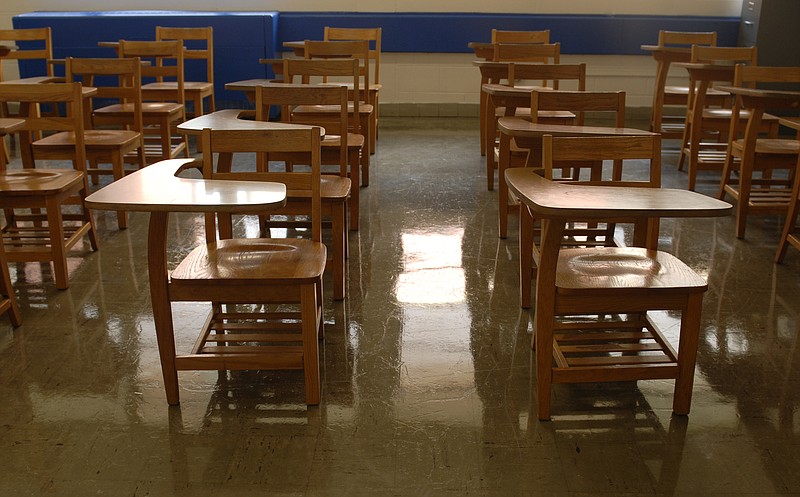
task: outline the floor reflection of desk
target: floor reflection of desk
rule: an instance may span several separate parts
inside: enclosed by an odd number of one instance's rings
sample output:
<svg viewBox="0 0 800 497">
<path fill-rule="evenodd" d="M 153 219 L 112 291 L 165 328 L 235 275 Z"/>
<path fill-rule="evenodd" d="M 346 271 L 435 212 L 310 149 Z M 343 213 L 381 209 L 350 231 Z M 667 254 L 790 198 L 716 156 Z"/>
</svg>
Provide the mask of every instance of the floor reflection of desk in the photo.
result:
<svg viewBox="0 0 800 497">
<path fill-rule="evenodd" d="M 800 233 L 796 224 L 797 217 L 800 212 L 800 155 L 798 158 L 798 170 L 795 174 L 795 178 L 791 200 L 784 228 L 775 258 L 778 263 L 782 262 L 788 247 L 790 245 L 800 250 Z M 800 117 L 779 119 L 780 124 L 797 131 L 797 138 L 800 142 Z"/>
<path fill-rule="evenodd" d="M 564 136 L 583 136 L 587 135 L 610 136 L 639 136 L 653 134 L 647 131 L 629 128 L 619 128 L 532 123 L 525 120 L 513 117 L 501 117 L 496 124 L 500 132 L 500 147 L 498 165 L 498 203 L 499 235 L 502 239 L 507 237 L 509 206 L 509 194 L 506 182 L 505 171 L 509 168 L 511 151 L 511 142 L 513 138 L 518 148 L 531 150 L 529 153 L 541 154 L 541 139 L 543 135 Z"/>
<path fill-rule="evenodd" d="M 178 397 L 177 371 L 172 311 L 169 299 L 169 283 L 167 249 L 169 212 L 186 212 L 203 213 L 224 212 L 262 214 L 266 211 L 285 206 L 286 190 L 284 185 L 277 183 L 242 181 L 226 181 L 180 178 L 176 176 L 193 159 L 174 159 L 156 163 L 117 180 L 86 198 L 85 203 L 88 208 L 99 210 L 134 211 L 150 212 L 148 240 L 148 265 L 152 307 L 167 397 L 169 404 L 176 404 Z"/>
</svg>

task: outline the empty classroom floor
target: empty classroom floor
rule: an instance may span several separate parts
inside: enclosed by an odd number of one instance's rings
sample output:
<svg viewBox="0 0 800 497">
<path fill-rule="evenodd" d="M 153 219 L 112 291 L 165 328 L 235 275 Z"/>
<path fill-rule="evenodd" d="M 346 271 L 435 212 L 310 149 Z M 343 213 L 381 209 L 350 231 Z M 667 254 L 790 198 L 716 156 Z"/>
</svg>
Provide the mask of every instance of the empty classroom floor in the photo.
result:
<svg viewBox="0 0 800 497">
<path fill-rule="evenodd" d="M 372 161 L 370 186 L 361 190 L 361 230 L 351 233 L 346 301 L 333 302 L 330 283 L 326 289 L 322 404 L 305 407 L 302 372 L 179 372 L 181 406 L 166 405 L 150 307 L 146 258 L 147 214 L 132 213 L 128 230 L 118 231 L 114 212 L 97 212 L 101 249 L 93 254 L 84 244 L 69 257 L 71 288 L 56 291 L 49 264 L 11 264 L 11 272 L 25 324 L 13 330 L 4 317 L 0 323 L 0 436 L 4 461 L 0 468 L 0 496 L 468 496 L 762 496 L 800 495 L 800 252 L 791 249 L 783 265 L 771 262 L 783 222 L 779 217 L 751 217 L 745 241 L 734 238 L 734 218 L 662 221 L 660 245 L 708 278 L 692 409 L 689 417 L 671 417 L 672 380 L 555 386 L 552 422 L 537 422 L 530 343 L 531 313 L 519 307 L 516 215 L 506 240 L 497 237 L 497 192 L 486 191 L 485 164 L 479 152 L 477 119 L 382 118 L 377 152 Z M 176 214 L 171 220 L 171 261 L 176 264 L 202 237 L 202 217 Z M 201 304 L 174 305 L 179 349 L 190 347 L 207 311 Z M 666 142 L 663 186 L 686 187 L 686 173 L 676 172 L 674 143 Z M 701 173 L 698 191 L 715 192 L 714 173 Z M 678 316 L 663 315 L 660 320 L 672 325 L 674 339 Z"/>
</svg>

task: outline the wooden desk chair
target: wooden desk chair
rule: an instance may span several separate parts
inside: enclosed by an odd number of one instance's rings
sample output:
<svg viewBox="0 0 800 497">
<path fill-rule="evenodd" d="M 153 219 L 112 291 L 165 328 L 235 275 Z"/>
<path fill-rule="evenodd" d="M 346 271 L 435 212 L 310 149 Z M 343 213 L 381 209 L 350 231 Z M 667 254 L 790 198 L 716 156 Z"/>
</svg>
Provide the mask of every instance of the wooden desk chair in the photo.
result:
<svg viewBox="0 0 800 497">
<path fill-rule="evenodd" d="M 354 81 L 351 75 L 303 75 L 292 73 L 284 74 L 284 81 L 298 83 L 328 82 L 332 78 L 353 87 L 348 105 L 351 113 L 358 98 L 358 113 L 360 134 L 365 136 L 365 153 L 362 153 L 362 167 L 361 186 L 369 186 L 369 175 L 370 155 L 374 152 L 372 131 L 376 129 L 375 108 L 370 104 L 366 89 L 370 87 L 369 72 L 369 46 L 367 41 L 313 41 L 305 40 L 305 59 L 319 59 L 344 58 L 355 59 L 359 61 L 359 73 Z M 334 113 L 334 120 L 339 111 L 335 106 L 300 106 L 294 109 L 295 114 L 310 114 L 303 119 L 324 119 L 326 114 Z M 290 69 L 302 66 L 292 65 Z M 358 92 L 354 89 L 358 84 Z M 299 75 L 299 79 L 294 78 Z"/>
<path fill-rule="evenodd" d="M 719 103 L 719 98 L 712 98 L 709 106 L 708 95 L 711 90 L 717 96 L 723 92 L 713 90 L 712 86 L 716 83 L 732 84 L 733 80 L 733 69 L 731 64 L 740 63 L 751 65 L 757 65 L 757 47 L 717 47 L 694 45 L 691 49 L 691 63 L 723 65 L 717 72 L 706 71 L 707 76 L 700 78 L 696 76 L 690 77 L 687 112 L 678 167 L 681 171 L 688 156 L 688 190 L 695 190 L 698 170 L 722 170 L 725 158 L 730 127 L 731 110 L 729 101 L 724 106 L 714 105 Z M 777 125 L 777 118 L 771 117 L 765 119 L 765 126 L 771 123 L 774 129 Z M 740 119 L 745 120 L 750 116 L 745 112 L 740 112 Z M 694 74 L 700 71 L 690 72 Z"/>
<path fill-rule="evenodd" d="M 501 43 L 522 43 L 545 44 L 549 44 L 549 30 L 537 31 L 504 31 L 492 29 L 491 41 L 492 47 L 491 56 L 487 59 L 491 62 L 494 58 L 494 44 Z M 487 97 L 482 90 L 483 84 L 494 83 L 498 84 L 507 78 L 507 66 L 497 62 L 497 65 L 483 64 L 480 67 L 481 74 L 480 89 L 479 116 L 480 122 L 484 123 L 487 103 Z M 481 124 L 480 133 L 481 156 L 485 156 L 486 152 L 485 127 Z"/>
<path fill-rule="evenodd" d="M 491 43 L 524 44 L 550 44 L 550 30 L 526 31 L 500 30 L 493 28 L 491 34 Z"/>
<path fill-rule="evenodd" d="M 307 200 L 311 226 L 308 239 L 227 238 L 223 234 L 218 241 L 213 216 L 207 216 L 206 243 L 194 249 L 171 274 L 167 292 L 162 296 L 170 302 L 212 302 L 212 311 L 191 354 L 173 357 L 177 370 L 224 370 L 301 369 L 305 372 L 306 404 L 315 405 L 320 402 L 320 383 L 318 341 L 323 331 L 323 301 L 322 276 L 326 259 L 326 248 L 322 242 L 320 182 L 320 128 L 301 127 L 297 129 L 217 131 L 206 129 L 203 133 L 203 177 L 208 178 L 280 182 Z M 239 152 L 272 153 L 304 153 L 310 156 L 310 172 L 273 173 L 267 171 L 218 173 L 213 162 L 214 155 Z M 169 403 L 178 403 L 177 394 Z"/>
<path fill-rule="evenodd" d="M 4 81 L 19 78 L 22 66 L 32 67 L 34 73 L 40 75 L 43 80 L 54 80 L 52 42 L 51 27 L 15 29 L 6 29 L 0 30 L 0 42 L 8 42 L 16 47 L 0 59 L 0 81 Z M 16 117 L 20 114 L 14 114 L 9 107 L 8 103 L 1 103 L 0 108 L 0 117 Z M 16 63 L 16 67 L 9 74 L 2 66 Z M 10 62 L 6 65 L 5 60 Z M 12 147 L 15 142 L 11 141 Z M 49 113 L 53 113 L 52 109 Z"/>
<path fill-rule="evenodd" d="M 358 185 L 360 176 L 361 155 L 365 145 L 365 138 L 360 132 L 359 120 L 354 118 L 352 113 L 347 112 L 347 94 L 345 94 L 344 107 L 339 106 L 339 92 L 336 88 L 343 88 L 348 91 L 346 86 L 328 87 L 324 85 L 283 84 L 286 88 L 274 85 L 269 85 L 271 95 L 263 94 L 263 106 L 257 106 L 256 119 L 265 121 L 269 120 L 270 106 L 279 106 L 282 110 L 280 116 L 282 122 L 322 126 L 325 130 L 325 135 L 322 141 L 322 166 L 331 165 L 335 166 L 335 174 L 350 178 L 353 184 Z M 329 75 L 333 71 L 339 71 L 343 74 L 351 73 L 357 61 L 350 59 L 344 60 L 310 61 L 303 59 L 284 59 L 286 65 L 292 66 L 287 72 L 296 75 L 306 74 L 310 76 L 316 73 L 321 64 L 327 67 L 321 70 Z M 337 117 L 332 114 L 324 119 L 315 118 L 307 119 L 305 114 L 295 114 L 291 111 L 297 106 L 329 105 L 341 108 Z M 360 195 L 359 188 L 352 188 L 349 202 L 350 212 L 350 229 L 355 231 L 359 230 L 359 205 Z"/>
<path fill-rule="evenodd" d="M 644 380 L 649 379 L 674 379 L 673 414 L 686 415 L 690 410 L 695 362 L 701 324 L 702 298 L 707 288 L 707 281 L 674 256 L 657 250 L 657 228 L 646 221 L 646 211 L 637 213 L 636 247 L 607 247 L 563 248 L 563 236 L 566 225 L 573 220 L 566 216 L 572 211 L 579 218 L 584 211 L 589 216 L 617 216 L 630 199 L 639 209 L 650 204 L 656 210 L 669 201 L 658 188 L 614 188 L 605 202 L 597 202 L 607 188 L 551 182 L 527 170 L 509 170 L 510 185 L 521 195 L 526 191 L 549 204 L 573 205 L 545 222 L 537 277 L 535 323 L 533 343 L 536 353 L 536 391 L 539 420 L 550 420 L 553 384 Z M 650 314 L 654 311 L 680 312 L 679 344 L 676 351 Z M 531 234 L 531 208 L 526 202 L 525 234 L 520 236 L 521 256 L 524 242 Z M 629 153 L 629 142 L 611 152 L 611 157 Z M 574 152 L 585 147 L 576 140 L 568 149 Z M 601 149 L 610 152 L 614 138 L 599 138 L 610 143 Z M 598 147 L 598 138 L 591 138 L 587 146 Z M 710 199 L 702 196 L 697 202 L 707 203 Z M 593 208 L 602 203 L 607 207 Z"/>
<path fill-rule="evenodd" d="M 73 162 L 74 169 L 26 168 L 0 172 L 0 206 L 6 214 L 6 224 L 2 229 L 8 262 L 51 262 L 57 289 L 65 289 L 69 286 L 66 253 L 88 235 L 92 251 L 99 248 L 92 214 L 82 205 L 88 188 L 84 170 L 86 163 L 82 89 L 80 83 L 52 83 L 48 84 L 0 84 L 0 103 L 20 102 L 20 114 L 26 121 L 20 132 L 35 134 L 44 132 L 67 133 L 75 139 L 71 150 L 61 148 L 51 153 L 49 148 L 34 140 L 30 156 L 36 160 L 69 160 Z M 51 105 L 66 104 L 66 117 L 40 116 L 37 107 L 42 104 Z M 16 212 L 23 209 L 37 209 L 30 215 Z M 62 206 L 72 204 L 71 210 L 62 212 Z M 73 211 L 76 203 L 78 212 Z"/>
<path fill-rule="evenodd" d="M 85 107 L 90 110 L 84 114 L 85 127 L 83 135 L 86 154 L 89 165 L 84 171 L 97 183 L 99 175 L 111 175 L 115 180 L 119 179 L 126 173 L 125 168 L 126 155 L 135 158 L 138 169 L 146 166 L 142 133 L 142 112 L 140 62 L 139 58 L 121 59 L 88 59 L 66 58 L 66 77 L 68 82 L 79 82 L 86 86 L 97 88 L 96 96 L 85 99 Z M 120 124 L 116 129 L 93 129 L 91 116 L 92 102 L 96 99 L 101 99 L 104 103 L 117 102 L 112 104 L 120 108 L 124 108 L 127 115 L 132 118 L 129 122 Z M 74 154 L 75 136 L 67 133 L 58 133 L 39 140 L 35 146 L 40 150 L 46 150 L 50 156 L 62 155 L 68 157 Z M 121 230 L 127 228 L 127 213 L 118 211 L 118 225 Z M 100 168 L 101 163 L 111 163 L 112 169 Z"/>
<path fill-rule="evenodd" d="M 3 60 L 17 61 L 17 64 L 37 64 L 38 68 L 37 73 L 43 76 L 53 77 L 53 66 L 50 62 L 53 58 L 51 28 L 46 27 L 42 28 L 16 29 L 0 29 L 0 42 L 9 42 L 17 46 L 1 59 Z M 7 78 L 4 73 L 2 64 L 0 62 L 0 81 L 16 78 Z M 14 76 L 19 77 L 19 73 Z"/>
<path fill-rule="evenodd" d="M 189 153 L 186 137 L 178 135 L 174 128 L 185 119 L 185 109 L 183 47 L 179 41 L 134 41 L 120 40 L 118 52 L 120 58 L 140 58 L 143 62 L 141 69 L 143 87 L 150 82 L 165 83 L 172 81 L 174 85 L 161 85 L 156 89 L 142 90 L 143 103 L 142 108 L 144 131 L 145 155 L 148 163 L 181 156 L 188 157 Z M 94 111 L 94 121 L 97 126 L 122 121 L 129 122 L 131 117 L 120 116 L 119 109 L 113 106 L 109 108 L 101 108 Z"/>
<path fill-rule="evenodd" d="M 371 85 L 370 74 L 369 41 L 317 41 L 305 40 L 305 59 L 352 58 L 358 60 L 360 66 L 359 93 L 360 97 L 359 114 L 361 121 L 361 133 L 366 137 L 366 152 L 364 161 L 366 178 L 361 179 L 365 181 L 362 186 L 368 186 L 368 175 L 369 157 L 375 153 L 376 141 L 373 133 L 377 128 L 377 119 L 375 107 L 371 104 L 368 89 Z M 299 112 L 305 112 L 307 109 L 300 108 Z M 327 82 L 328 78 L 323 77 L 323 82 Z"/>
<path fill-rule="evenodd" d="M 693 45 L 717 46 L 717 32 L 685 32 L 661 30 L 658 37 L 658 47 L 663 50 L 656 52 L 657 68 L 652 109 L 650 130 L 654 132 L 661 132 L 664 139 L 680 139 L 683 135 L 685 112 L 678 115 L 664 115 L 665 107 L 686 107 L 687 103 L 689 90 L 689 86 L 675 86 L 666 84 L 672 62 L 689 60 L 688 54 L 670 54 L 669 48 L 688 50 Z M 706 95 L 711 104 L 715 99 L 720 105 L 726 97 L 725 92 L 719 93 L 712 90 Z"/>
<path fill-rule="evenodd" d="M 375 113 L 375 129 L 370 131 L 370 136 L 373 141 L 377 141 L 378 136 L 379 104 L 378 98 L 382 85 L 380 79 L 380 68 L 382 28 L 346 28 L 325 26 L 324 31 L 324 41 L 367 41 L 370 45 L 369 52 L 370 66 L 372 73 L 370 76 L 370 84 L 366 89 L 369 102 L 373 105 Z M 374 142 L 372 145 L 374 151 Z"/>
<path fill-rule="evenodd" d="M 486 126 L 487 121 L 486 112 L 488 105 L 489 96 L 483 90 L 483 84 L 509 84 L 508 79 L 509 63 L 503 62 L 482 61 L 479 66 L 480 75 L 479 98 L 479 116 L 480 138 L 480 146 L 481 156 L 485 156 L 487 151 Z"/>
<path fill-rule="evenodd" d="M 191 116 L 194 117 L 205 114 L 203 101 L 208 98 L 209 112 L 215 112 L 213 31 L 213 27 L 170 27 L 156 26 L 156 41 L 168 41 L 177 40 L 184 48 L 184 69 L 191 69 L 193 64 L 199 63 L 204 65 L 206 76 L 204 81 L 186 81 L 184 76 L 184 90 L 186 102 L 192 102 Z M 172 88 L 177 90 L 177 81 L 149 82 L 143 86 L 144 91 Z"/>
<path fill-rule="evenodd" d="M 325 121 L 325 136 L 321 148 L 321 163 L 336 166 L 336 175 L 324 174 L 322 178 L 321 194 L 322 200 L 322 215 L 331 222 L 331 261 L 328 267 L 333 276 L 333 291 L 335 300 L 344 300 L 346 289 L 347 228 L 346 215 L 347 206 L 353 192 L 357 187 L 353 188 L 351 180 L 347 178 L 348 164 L 357 179 L 359 152 L 365 142 L 362 135 L 348 136 L 348 113 L 343 110 L 338 122 L 334 122 L 329 119 Z M 297 124 L 313 124 L 313 120 L 306 120 L 304 116 L 296 117 L 291 114 L 291 108 L 300 105 L 343 105 L 347 108 L 347 88 L 341 86 L 319 87 L 315 85 L 291 84 L 272 84 L 259 87 L 256 93 L 256 119 L 267 120 L 271 106 L 278 106 L 282 108 L 282 121 Z M 308 209 L 308 199 L 297 195 L 290 190 L 287 194 L 287 206 L 275 212 L 276 215 L 304 215 Z M 297 164 L 308 164 L 307 154 L 270 153 L 267 160 L 291 162 L 294 168 Z M 358 214 L 357 202 L 350 202 L 351 214 Z M 278 227 L 283 223 L 270 220 L 267 225 Z M 331 60 L 324 63 L 349 62 Z M 350 60 L 351 71 L 356 61 Z M 292 220 L 291 225 L 297 224 Z"/>
<path fill-rule="evenodd" d="M 558 90 L 550 91 L 533 91 L 531 93 L 531 121 L 535 123 L 546 121 L 541 118 L 549 113 L 568 111 L 576 117 L 570 123 L 576 126 L 584 126 L 586 112 L 592 112 L 597 117 L 611 113 L 615 128 L 625 128 L 625 92 L 619 91 L 613 92 L 569 91 Z M 528 139 L 518 138 L 512 139 L 508 136 L 501 134 L 501 142 L 511 140 L 507 146 L 501 145 L 498 203 L 499 221 L 499 236 L 504 239 L 507 235 L 509 213 L 516 213 L 519 205 L 517 198 L 508 189 L 505 183 L 504 170 L 511 167 L 541 167 L 542 150 L 541 137 L 532 137 Z M 555 167 L 562 171 L 561 180 L 579 181 L 581 169 L 589 169 L 591 181 L 602 181 L 603 161 L 585 161 L 573 160 Z M 619 181 L 622 177 L 622 160 L 613 160 L 612 178 Z M 554 179 L 551 167 L 548 173 L 548 179 Z M 609 225 L 607 235 L 613 234 L 613 226 Z M 564 176 L 565 172 L 570 172 L 569 176 Z"/>
<path fill-rule="evenodd" d="M 576 91 L 586 91 L 586 64 L 547 64 L 507 62 L 506 84 L 511 87 L 535 89 L 551 88 L 558 89 L 561 82 L 569 82 Z M 487 181 L 489 190 L 493 190 L 494 176 L 499 158 L 499 134 L 497 128 L 497 120 L 501 117 L 514 116 L 525 119 L 531 119 L 531 112 L 529 106 L 494 105 L 492 98 L 482 92 L 482 98 L 486 97 L 486 110 L 481 121 L 482 136 L 485 141 L 484 149 L 492 153 L 487 153 Z M 542 118 L 550 121 L 554 124 L 572 124 L 575 115 L 567 111 L 546 111 Z M 523 162 L 528 153 L 518 151 L 516 155 L 521 155 Z M 540 84 L 530 85 L 534 80 Z M 546 82 L 549 86 L 540 86 Z"/>
<path fill-rule="evenodd" d="M 797 164 L 800 145 L 796 139 L 783 139 L 763 136 L 765 108 L 751 108 L 745 129 L 742 134 L 740 115 L 745 109 L 742 103 L 742 97 L 738 96 L 734 102 L 731 118 L 730 137 L 743 135 L 743 139 L 729 139 L 719 190 L 718 198 L 724 200 L 727 194 L 736 201 L 736 238 L 744 238 L 748 215 L 753 214 L 775 214 L 786 215 L 791 200 L 794 177 L 797 173 Z M 800 83 L 800 67 L 747 66 L 737 63 L 734 75 L 734 86 L 758 85 L 765 83 Z M 775 171 L 785 170 L 786 176 L 774 176 Z"/>
</svg>

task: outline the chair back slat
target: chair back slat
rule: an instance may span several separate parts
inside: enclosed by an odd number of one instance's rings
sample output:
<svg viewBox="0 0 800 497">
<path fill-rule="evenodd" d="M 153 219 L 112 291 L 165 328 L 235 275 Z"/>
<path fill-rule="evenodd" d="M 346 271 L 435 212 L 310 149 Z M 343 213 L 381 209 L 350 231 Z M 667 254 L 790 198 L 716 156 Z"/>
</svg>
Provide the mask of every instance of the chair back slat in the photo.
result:
<svg viewBox="0 0 800 497">
<path fill-rule="evenodd" d="M 265 129 L 229 130 L 218 130 L 204 129 L 202 135 L 203 165 L 202 169 L 204 178 L 255 181 L 283 182 L 291 192 L 293 197 L 301 196 L 310 198 L 311 233 L 313 241 L 322 242 L 321 229 L 321 157 L 320 140 L 321 128 L 312 126 L 298 126 L 297 128 L 274 130 Z M 245 153 L 268 154 L 273 152 L 303 154 L 308 156 L 309 172 L 272 172 L 265 170 L 250 172 L 217 172 L 214 162 L 215 153 Z"/>
<path fill-rule="evenodd" d="M 326 26 L 324 29 L 324 41 L 366 41 L 370 43 L 369 52 L 369 57 L 371 61 L 372 73 L 370 81 L 376 84 L 380 84 L 380 68 L 382 28 L 343 28 Z"/>
</svg>

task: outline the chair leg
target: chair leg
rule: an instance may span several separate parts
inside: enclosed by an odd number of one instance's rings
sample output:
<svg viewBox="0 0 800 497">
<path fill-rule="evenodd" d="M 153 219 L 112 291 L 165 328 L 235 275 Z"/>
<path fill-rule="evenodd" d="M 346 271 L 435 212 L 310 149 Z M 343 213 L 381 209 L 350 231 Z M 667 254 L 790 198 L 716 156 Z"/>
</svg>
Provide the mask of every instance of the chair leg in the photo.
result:
<svg viewBox="0 0 800 497">
<path fill-rule="evenodd" d="M 360 152 L 356 151 L 350 154 L 349 162 L 350 166 L 351 188 L 350 215 L 350 225 L 349 229 L 355 231 L 359 231 L 360 203 L 360 173 L 359 175 Z"/>
<path fill-rule="evenodd" d="M 54 276 L 57 289 L 64 290 L 69 287 L 68 274 L 66 260 L 66 249 L 64 243 L 64 231 L 63 220 L 60 206 L 57 197 L 51 197 L 46 200 L 46 213 L 51 246 L 51 254 L 54 270 Z"/>
<path fill-rule="evenodd" d="M 148 237 L 148 258 L 150 290 L 155 328 L 166 396 L 169 405 L 179 405 L 179 393 L 177 372 L 175 356 L 175 342 L 171 304 L 169 300 L 169 295 L 167 275 L 166 242 L 169 212 L 152 212 L 150 218 Z"/>
<path fill-rule="evenodd" d="M 117 150 L 111 155 L 113 180 L 116 181 L 123 178 L 125 174 L 124 167 L 124 158 L 121 150 Z M 122 230 L 127 229 L 128 225 L 127 226 L 128 215 L 126 211 L 117 211 L 118 223 L 118 229 Z"/>
<path fill-rule="evenodd" d="M 797 217 L 800 212 L 800 174 L 795 174 L 792 196 L 789 207 L 784 227 L 777 251 L 774 259 L 776 263 L 782 263 L 789 245 L 789 238 L 795 229 Z"/>
<path fill-rule="evenodd" d="M 13 287 L 11 283 L 8 267 L 8 262 L 6 258 L 5 251 L 2 245 L 2 240 L 0 240 L 0 287 L 1 285 L 0 292 L 7 297 L 8 305 L 8 313 L 12 326 L 17 327 L 22 324 L 22 319 L 21 314 Z"/>
<path fill-rule="evenodd" d="M 688 296 L 686 306 L 682 313 L 681 319 L 680 338 L 678 353 L 678 373 L 675 383 L 673 403 L 673 413 L 677 415 L 687 415 L 690 410 L 695 367 L 701 319 L 703 293 L 693 293 Z"/>
<path fill-rule="evenodd" d="M 333 270 L 334 300 L 343 300 L 345 297 L 345 268 L 346 250 L 345 203 L 343 202 L 331 207 L 332 230 L 333 256 L 334 261 Z"/>
<path fill-rule="evenodd" d="M 528 208 L 521 205 L 519 210 L 520 214 L 519 219 L 519 230 L 520 284 L 520 304 L 522 308 L 527 309 L 531 308 L 531 296 L 533 263 L 532 259 L 533 247 L 533 226 L 534 220 Z"/>
<path fill-rule="evenodd" d="M 301 286 L 301 312 L 303 343 L 303 366 L 305 378 L 306 396 L 307 405 L 318 405 L 320 401 L 320 382 L 318 328 L 317 322 L 322 320 L 322 316 L 318 314 L 317 285 L 311 283 Z"/>
</svg>

